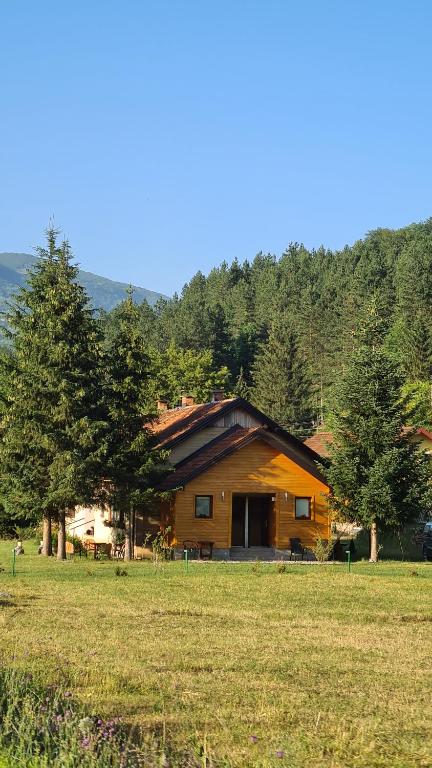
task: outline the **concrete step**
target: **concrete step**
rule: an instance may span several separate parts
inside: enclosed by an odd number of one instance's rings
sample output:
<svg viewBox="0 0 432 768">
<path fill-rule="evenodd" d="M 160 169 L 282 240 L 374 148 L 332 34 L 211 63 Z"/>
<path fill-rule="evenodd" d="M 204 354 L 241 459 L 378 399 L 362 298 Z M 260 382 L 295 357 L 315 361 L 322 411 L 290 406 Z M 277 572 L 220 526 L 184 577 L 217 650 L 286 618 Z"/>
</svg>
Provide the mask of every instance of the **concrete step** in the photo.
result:
<svg viewBox="0 0 432 768">
<path fill-rule="evenodd" d="M 251 547 L 247 548 L 237 547 L 232 547 L 230 550 L 230 559 L 233 560 L 250 561 L 259 560 L 263 561 L 268 560 L 273 560 L 275 557 L 275 552 L 273 547 Z"/>
</svg>

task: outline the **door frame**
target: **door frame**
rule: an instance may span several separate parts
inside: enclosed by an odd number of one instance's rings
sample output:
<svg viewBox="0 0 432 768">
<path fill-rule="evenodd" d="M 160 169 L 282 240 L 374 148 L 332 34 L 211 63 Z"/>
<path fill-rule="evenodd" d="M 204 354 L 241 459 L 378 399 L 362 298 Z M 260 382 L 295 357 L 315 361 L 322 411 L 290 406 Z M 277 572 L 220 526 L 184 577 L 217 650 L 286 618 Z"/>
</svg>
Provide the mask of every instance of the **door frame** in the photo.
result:
<svg viewBox="0 0 432 768">
<path fill-rule="evenodd" d="M 249 549 L 249 497 L 268 497 L 269 502 L 269 506 L 267 510 L 267 530 L 269 531 L 270 520 L 271 514 L 275 513 L 275 508 L 273 508 L 275 493 L 239 493 L 233 492 L 231 496 L 231 519 L 230 532 L 231 540 L 230 547 L 246 549 Z M 233 505 L 233 501 L 235 497 L 239 497 L 244 498 L 245 502 L 244 519 L 244 541 L 243 545 L 232 545 L 232 527 Z M 273 546 L 269 543 L 262 546 Z"/>
</svg>

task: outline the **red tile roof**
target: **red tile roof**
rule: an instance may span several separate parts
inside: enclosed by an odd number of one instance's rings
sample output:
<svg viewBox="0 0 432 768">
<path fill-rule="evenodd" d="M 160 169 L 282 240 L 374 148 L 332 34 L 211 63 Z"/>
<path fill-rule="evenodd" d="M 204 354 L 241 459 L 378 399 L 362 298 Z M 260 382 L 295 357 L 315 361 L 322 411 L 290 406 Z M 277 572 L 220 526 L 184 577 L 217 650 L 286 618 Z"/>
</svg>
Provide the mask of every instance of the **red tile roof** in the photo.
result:
<svg viewBox="0 0 432 768">
<path fill-rule="evenodd" d="M 319 432 L 308 438 L 304 442 L 305 445 L 313 450 L 318 454 L 323 457 L 328 458 L 330 454 L 329 446 L 334 442 L 333 433 L 329 432 Z"/>
<path fill-rule="evenodd" d="M 156 436 L 157 442 L 155 447 L 160 448 L 166 447 L 188 432 L 197 428 L 202 422 L 210 417 L 215 416 L 236 398 L 233 398 L 204 404 L 198 404 L 191 406 L 187 406 L 170 409 L 160 414 L 158 420 L 151 425 L 151 429 Z"/>
<path fill-rule="evenodd" d="M 195 452 L 178 463 L 174 472 L 173 472 L 165 478 L 159 487 L 162 491 L 182 486 L 193 477 L 201 473 L 207 468 L 252 439 L 262 431 L 262 427 L 245 428 L 235 425 L 219 436 L 199 449 Z"/>
<path fill-rule="evenodd" d="M 329 447 L 334 443 L 334 437 L 332 432 L 319 432 L 304 441 L 304 444 L 313 450 L 322 457 L 329 458 L 330 456 L 330 452 Z M 432 433 L 424 428 L 413 428 L 415 427 L 404 426 L 402 429 L 402 435 L 409 435 L 409 434 L 422 436 L 432 441 Z"/>
<path fill-rule="evenodd" d="M 424 428 L 419 428 L 416 430 L 416 434 L 420 435 L 432 441 L 432 432 Z"/>
</svg>

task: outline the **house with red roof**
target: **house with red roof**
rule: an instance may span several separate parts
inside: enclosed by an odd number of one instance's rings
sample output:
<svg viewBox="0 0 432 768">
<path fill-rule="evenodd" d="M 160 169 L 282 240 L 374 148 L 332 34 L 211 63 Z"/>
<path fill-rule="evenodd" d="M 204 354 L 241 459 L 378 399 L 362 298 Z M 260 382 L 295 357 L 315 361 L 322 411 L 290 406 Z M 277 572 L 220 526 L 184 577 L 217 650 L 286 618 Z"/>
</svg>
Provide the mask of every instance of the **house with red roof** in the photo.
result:
<svg viewBox="0 0 432 768">
<path fill-rule="evenodd" d="M 320 458 L 316 452 L 287 432 L 241 397 L 225 398 L 222 392 L 215 392 L 211 402 L 197 405 L 191 397 L 183 397 L 180 407 L 169 409 L 163 401 L 159 401 L 159 416 L 153 427 L 155 447 L 168 450 L 172 469 L 160 486 L 160 490 L 169 492 L 169 501 L 164 503 L 162 512 L 163 524 L 171 526 L 173 547 L 180 552 L 194 542 L 202 549 L 211 550 L 215 558 L 275 557 L 291 550 L 295 538 L 308 548 L 318 537 L 329 538 L 329 517 L 326 500 L 328 485 L 318 465 Z"/>
<path fill-rule="evenodd" d="M 330 524 L 326 498 L 329 488 L 319 466 L 320 457 L 317 452 L 294 437 L 243 398 L 225 398 L 221 391 L 215 391 L 209 403 L 195 403 L 192 397 L 183 397 L 178 407 L 170 408 L 162 399 L 158 403 L 158 417 L 148 426 L 153 433 L 153 447 L 168 451 L 170 471 L 157 489 L 164 494 L 159 509 L 147 514 L 135 512 L 133 525 L 134 556 L 144 556 L 146 537 L 162 528 L 170 527 L 170 543 L 179 556 L 187 549 L 196 549 L 217 559 L 269 559 L 287 556 L 295 546 L 294 540 L 300 540 L 301 547 L 309 548 L 319 538 L 330 538 Z M 111 510 L 92 507 L 76 509 L 68 525 L 69 532 L 96 544 L 110 544 L 113 521 Z"/>
</svg>

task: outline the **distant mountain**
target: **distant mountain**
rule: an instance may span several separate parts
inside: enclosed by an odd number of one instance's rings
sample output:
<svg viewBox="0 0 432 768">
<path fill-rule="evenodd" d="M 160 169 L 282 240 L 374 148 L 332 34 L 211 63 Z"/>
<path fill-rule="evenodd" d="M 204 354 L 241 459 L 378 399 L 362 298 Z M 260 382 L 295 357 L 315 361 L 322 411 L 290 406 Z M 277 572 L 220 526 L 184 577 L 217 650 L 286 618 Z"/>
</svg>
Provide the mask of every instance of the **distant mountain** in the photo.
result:
<svg viewBox="0 0 432 768">
<path fill-rule="evenodd" d="M 17 288 L 25 283 L 27 269 L 37 262 L 37 257 L 24 253 L 0 253 L 0 311 L 4 311 L 6 302 Z M 85 288 L 91 299 L 92 305 L 97 309 L 101 308 L 108 311 L 118 304 L 125 297 L 128 284 L 114 281 L 80 269 L 79 276 L 79 282 Z M 163 295 L 144 288 L 133 286 L 134 300 L 141 303 L 145 298 L 151 306 Z"/>
</svg>

